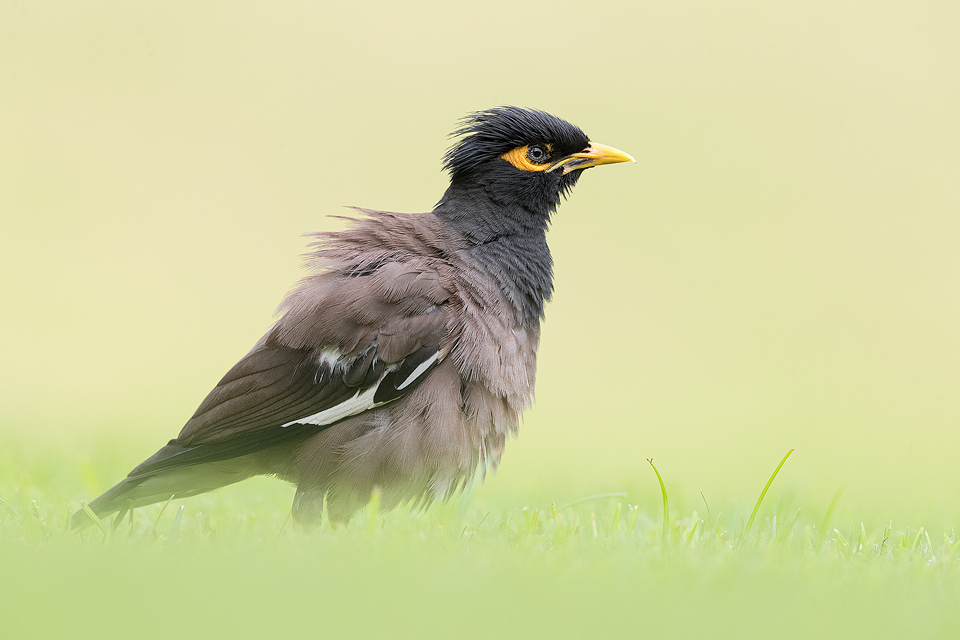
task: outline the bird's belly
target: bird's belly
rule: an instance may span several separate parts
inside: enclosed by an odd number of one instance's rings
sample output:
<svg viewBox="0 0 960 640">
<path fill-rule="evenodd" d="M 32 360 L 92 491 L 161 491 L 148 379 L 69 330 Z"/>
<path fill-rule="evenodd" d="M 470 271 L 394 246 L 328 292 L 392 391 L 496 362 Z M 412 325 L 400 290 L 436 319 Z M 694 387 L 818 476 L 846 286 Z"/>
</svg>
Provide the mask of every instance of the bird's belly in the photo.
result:
<svg viewBox="0 0 960 640">
<path fill-rule="evenodd" d="M 304 443 L 304 473 L 317 475 L 318 483 L 327 486 L 330 507 L 350 512 L 366 503 L 374 489 L 381 491 L 381 505 L 392 506 L 410 500 L 426 503 L 438 498 L 443 499 L 459 491 L 478 474 L 497 467 L 507 438 L 517 431 L 520 412 L 530 404 L 535 356 L 530 350 L 531 341 L 529 335 L 513 333 L 497 343 L 471 353 L 454 351 L 406 398 L 343 421 Z"/>
</svg>

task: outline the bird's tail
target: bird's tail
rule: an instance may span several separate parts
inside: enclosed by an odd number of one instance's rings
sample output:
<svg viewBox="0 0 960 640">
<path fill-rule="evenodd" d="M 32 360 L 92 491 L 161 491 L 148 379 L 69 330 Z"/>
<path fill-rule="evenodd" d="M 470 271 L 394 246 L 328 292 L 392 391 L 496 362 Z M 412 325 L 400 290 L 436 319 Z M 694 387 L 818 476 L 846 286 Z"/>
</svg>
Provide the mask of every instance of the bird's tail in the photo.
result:
<svg viewBox="0 0 960 640">
<path fill-rule="evenodd" d="M 255 473 L 241 457 L 227 460 L 181 466 L 144 472 L 141 465 L 134 469 L 129 476 L 88 504 L 88 508 L 99 518 L 106 518 L 119 511 L 122 516 L 128 510 L 167 500 L 173 497 L 184 498 L 216 489 L 245 479 Z M 74 529 L 82 529 L 95 522 L 82 507 L 72 517 L 70 526 Z M 160 449 L 159 455 L 171 446 Z"/>
<path fill-rule="evenodd" d="M 136 481 L 126 478 L 94 500 L 85 506 L 99 518 L 103 519 L 118 511 L 123 512 L 133 507 L 133 501 L 136 497 L 135 490 L 138 485 Z M 71 519 L 71 528 L 79 530 L 93 524 L 94 520 L 87 511 L 87 509 L 81 508 L 75 512 Z M 157 498 L 143 504 L 160 501 L 162 498 Z M 176 493 L 167 496 L 167 499 Z"/>
</svg>

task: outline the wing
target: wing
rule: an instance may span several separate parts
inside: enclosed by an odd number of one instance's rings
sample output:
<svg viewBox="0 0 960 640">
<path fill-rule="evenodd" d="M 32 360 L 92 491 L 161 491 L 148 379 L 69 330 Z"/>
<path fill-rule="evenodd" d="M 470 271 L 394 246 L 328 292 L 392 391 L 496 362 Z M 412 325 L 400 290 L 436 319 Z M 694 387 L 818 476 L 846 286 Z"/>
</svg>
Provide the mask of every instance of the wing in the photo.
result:
<svg viewBox="0 0 960 640">
<path fill-rule="evenodd" d="M 204 400 L 178 437 L 131 472 L 130 479 L 140 478 L 181 466 L 223 460 L 259 451 L 320 430 L 349 417 L 399 399 L 414 389 L 446 355 L 447 293 L 434 270 L 422 261 L 382 262 L 361 269 L 326 273 L 306 279 L 285 301 L 283 317 L 248 355 L 235 365 Z"/>
</svg>

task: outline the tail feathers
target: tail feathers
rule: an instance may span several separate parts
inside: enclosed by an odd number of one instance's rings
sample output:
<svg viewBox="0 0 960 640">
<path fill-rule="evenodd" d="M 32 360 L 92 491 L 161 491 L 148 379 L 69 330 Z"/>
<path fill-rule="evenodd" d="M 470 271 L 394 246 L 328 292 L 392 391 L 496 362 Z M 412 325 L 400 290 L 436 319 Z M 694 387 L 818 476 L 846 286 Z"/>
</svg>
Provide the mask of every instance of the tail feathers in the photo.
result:
<svg viewBox="0 0 960 640">
<path fill-rule="evenodd" d="M 246 479 L 256 473 L 256 467 L 243 458 L 171 468 L 145 473 L 137 473 L 145 465 L 140 465 L 125 479 L 87 505 L 99 518 L 105 518 L 118 511 L 123 513 L 127 510 L 167 500 L 172 497 L 183 498 L 206 492 Z M 71 528 L 82 529 L 94 523 L 84 509 L 80 509 L 71 518 Z M 167 445 L 148 461 L 153 460 L 172 445 Z"/>
<path fill-rule="evenodd" d="M 181 498 L 203 493 L 244 479 L 260 472 L 258 464 L 251 458 L 259 452 L 318 432 L 327 427 L 308 424 L 293 424 L 283 429 L 255 430 L 223 441 L 185 444 L 175 438 L 131 471 L 128 477 L 88 505 L 101 518 L 116 512 L 164 501 L 173 496 Z M 73 515 L 71 523 L 73 528 L 82 528 L 94 523 L 82 508 Z"/>
<path fill-rule="evenodd" d="M 115 486 L 87 505 L 100 519 L 105 518 L 115 512 L 128 509 L 133 507 L 131 494 L 139 483 L 126 478 Z M 79 509 L 73 515 L 71 521 L 71 529 L 82 529 L 94 523 L 85 509 Z M 150 501 L 142 504 L 149 504 L 155 501 Z"/>
</svg>

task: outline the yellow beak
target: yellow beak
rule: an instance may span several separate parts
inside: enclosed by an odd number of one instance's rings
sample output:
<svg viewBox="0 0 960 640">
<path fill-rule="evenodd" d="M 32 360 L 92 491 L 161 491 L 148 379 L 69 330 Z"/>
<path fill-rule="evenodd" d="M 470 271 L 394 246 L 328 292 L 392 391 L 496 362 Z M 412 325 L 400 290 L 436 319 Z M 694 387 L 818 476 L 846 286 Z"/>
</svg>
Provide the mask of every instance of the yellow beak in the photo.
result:
<svg viewBox="0 0 960 640">
<path fill-rule="evenodd" d="M 612 147 L 598 143 L 590 142 L 589 146 L 580 152 L 572 154 L 560 159 L 549 166 L 545 172 L 549 172 L 562 167 L 564 175 L 573 170 L 608 164 L 637 161 L 631 155 Z"/>
</svg>

